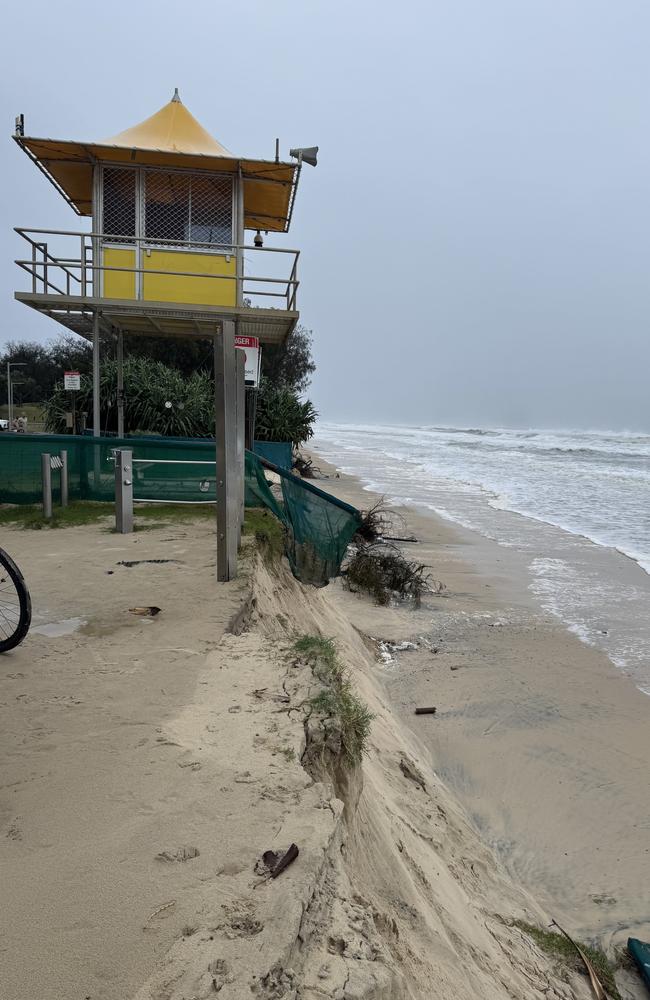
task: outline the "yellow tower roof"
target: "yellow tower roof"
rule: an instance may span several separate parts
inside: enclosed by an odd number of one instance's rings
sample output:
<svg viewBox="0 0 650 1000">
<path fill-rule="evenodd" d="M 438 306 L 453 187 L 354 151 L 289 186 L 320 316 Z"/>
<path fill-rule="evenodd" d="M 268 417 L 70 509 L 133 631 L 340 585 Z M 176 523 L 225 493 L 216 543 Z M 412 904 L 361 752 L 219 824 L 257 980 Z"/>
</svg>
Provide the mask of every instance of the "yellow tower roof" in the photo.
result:
<svg viewBox="0 0 650 1000">
<path fill-rule="evenodd" d="M 86 142 L 14 135 L 14 139 L 43 172 L 78 214 L 88 216 L 92 214 L 93 169 L 96 163 L 136 165 L 151 167 L 239 174 L 243 183 L 245 229 L 288 232 L 300 168 L 298 163 L 244 158 L 232 154 L 204 129 L 182 103 L 177 90 L 172 100 L 149 118 L 111 138 L 95 142 Z"/>
<path fill-rule="evenodd" d="M 182 102 L 176 89 L 173 98 L 156 113 L 138 124 L 108 139 L 104 140 L 101 144 L 146 150 L 156 150 L 200 155 L 232 157 L 231 153 L 204 129 Z"/>
</svg>

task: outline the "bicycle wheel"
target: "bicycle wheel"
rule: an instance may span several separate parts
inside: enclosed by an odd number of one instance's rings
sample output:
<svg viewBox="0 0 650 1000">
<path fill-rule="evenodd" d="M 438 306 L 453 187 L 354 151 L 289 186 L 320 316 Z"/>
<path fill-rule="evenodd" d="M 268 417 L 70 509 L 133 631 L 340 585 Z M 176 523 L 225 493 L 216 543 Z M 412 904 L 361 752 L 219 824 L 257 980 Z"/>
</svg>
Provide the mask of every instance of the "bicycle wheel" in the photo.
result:
<svg viewBox="0 0 650 1000">
<path fill-rule="evenodd" d="M 19 569 L 11 558 L 4 550 L 0 548 L 0 652 L 7 652 L 23 641 L 29 629 L 31 621 L 31 599 L 23 577 Z"/>
</svg>

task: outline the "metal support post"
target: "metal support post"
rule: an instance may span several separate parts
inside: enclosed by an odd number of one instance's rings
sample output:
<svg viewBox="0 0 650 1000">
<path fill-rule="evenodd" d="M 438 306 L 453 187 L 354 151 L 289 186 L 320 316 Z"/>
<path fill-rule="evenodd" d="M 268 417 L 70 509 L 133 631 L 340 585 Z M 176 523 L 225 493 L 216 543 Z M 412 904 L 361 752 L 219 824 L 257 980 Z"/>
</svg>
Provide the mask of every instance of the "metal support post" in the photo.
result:
<svg viewBox="0 0 650 1000">
<path fill-rule="evenodd" d="M 96 494 L 100 487 L 101 477 L 101 455 L 97 440 L 101 434 L 100 393 L 100 351 L 99 328 L 99 313 L 96 309 L 93 316 L 93 435 L 95 442 L 93 449 L 93 471 L 94 487 Z"/>
<path fill-rule="evenodd" d="M 124 436 L 124 406 L 125 402 L 124 397 L 123 368 L 123 334 L 120 328 L 117 334 L 117 349 L 116 353 L 117 367 L 117 430 L 118 438 L 122 439 Z"/>
<path fill-rule="evenodd" d="M 221 325 L 221 331 L 214 336 L 216 473 L 217 551 L 217 580 L 224 582 L 235 578 L 237 567 L 237 544 L 239 508 L 236 457 L 236 350 L 234 345 L 235 325 L 232 320 L 224 320 Z"/>
<path fill-rule="evenodd" d="M 8 430 L 10 433 L 13 429 L 13 398 L 11 380 L 11 363 L 7 362 L 7 390 L 8 412 Z"/>
<path fill-rule="evenodd" d="M 133 533 L 133 487 L 132 464 L 132 451 L 128 449 L 118 449 L 115 454 L 115 492 L 116 514 L 116 531 L 122 534 Z"/>
<path fill-rule="evenodd" d="M 239 508 L 238 517 L 238 550 L 241 546 L 241 539 L 244 522 L 245 510 L 245 368 L 245 352 L 239 349 L 235 351 L 236 357 L 236 459 L 238 504 Z"/>
<path fill-rule="evenodd" d="M 67 507 L 69 501 L 68 478 L 68 454 L 66 450 L 62 450 L 60 453 L 61 465 L 60 473 L 61 493 L 61 507 Z"/>
<path fill-rule="evenodd" d="M 101 433 L 100 396 L 100 352 L 99 329 L 99 313 L 96 309 L 93 316 L 93 421 L 93 437 L 99 437 Z"/>
<path fill-rule="evenodd" d="M 43 508 L 43 515 L 46 520 L 52 518 L 52 499 L 51 476 L 51 455 L 48 453 L 41 453 L 41 460 L 42 486 Z"/>
</svg>

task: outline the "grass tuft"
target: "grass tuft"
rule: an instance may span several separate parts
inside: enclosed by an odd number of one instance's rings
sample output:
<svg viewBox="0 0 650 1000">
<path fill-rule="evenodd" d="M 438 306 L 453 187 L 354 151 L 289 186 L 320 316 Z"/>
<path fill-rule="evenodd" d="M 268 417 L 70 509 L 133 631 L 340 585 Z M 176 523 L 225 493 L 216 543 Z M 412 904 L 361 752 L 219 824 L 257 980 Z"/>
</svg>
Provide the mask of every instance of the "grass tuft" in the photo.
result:
<svg viewBox="0 0 650 1000">
<path fill-rule="evenodd" d="M 339 661 L 334 640 L 316 635 L 302 635 L 294 644 L 294 651 L 309 662 L 315 676 L 324 687 L 311 701 L 311 706 L 315 712 L 332 720 L 339 732 L 343 762 L 349 766 L 358 765 L 367 750 L 367 741 L 374 716 L 354 692 L 348 672 Z"/>
<path fill-rule="evenodd" d="M 285 534 L 283 526 L 273 514 L 260 508 L 250 508 L 246 510 L 243 530 L 243 534 L 247 536 L 254 535 L 257 546 L 263 557 L 271 563 L 276 561 L 283 555 L 285 547 Z"/>
<path fill-rule="evenodd" d="M 563 934 L 534 925 L 516 919 L 513 924 L 534 940 L 541 950 L 555 958 L 575 971 L 584 972 L 584 963 L 572 944 Z M 592 964 L 597 975 L 609 996 L 614 1000 L 622 1000 L 616 985 L 613 965 L 601 949 L 577 941 L 576 942 Z"/>
<path fill-rule="evenodd" d="M 309 662 L 311 666 L 321 664 L 327 667 L 333 668 L 337 661 L 337 652 L 335 642 L 330 638 L 326 638 L 316 635 L 303 635 L 295 642 L 293 647 L 294 651 Z"/>
</svg>

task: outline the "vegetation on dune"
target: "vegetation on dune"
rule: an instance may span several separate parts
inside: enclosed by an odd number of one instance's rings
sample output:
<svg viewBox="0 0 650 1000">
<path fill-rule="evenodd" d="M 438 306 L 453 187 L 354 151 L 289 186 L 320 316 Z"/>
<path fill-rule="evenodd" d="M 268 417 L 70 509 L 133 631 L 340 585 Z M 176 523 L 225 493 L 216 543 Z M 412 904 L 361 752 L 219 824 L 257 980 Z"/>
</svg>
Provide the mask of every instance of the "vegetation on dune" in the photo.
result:
<svg viewBox="0 0 650 1000">
<path fill-rule="evenodd" d="M 557 959 L 573 970 L 584 973 L 584 965 L 580 956 L 571 942 L 561 933 L 547 929 L 516 919 L 513 924 L 534 940 L 541 950 Z M 601 949 L 581 942 L 576 942 L 591 963 L 595 972 L 611 1000 L 622 1000 L 616 985 L 613 965 Z"/>
<path fill-rule="evenodd" d="M 315 635 L 302 635 L 294 644 L 294 652 L 308 662 L 316 679 L 321 683 L 322 689 L 310 702 L 312 710 L 331 722 L 339 735 L 342 761 L 348 766 L 358 765 L 366 751 L 373 716 L 369 709 L 354 692 L 349 673 L 340 662 L 333 640 Z"/>
<path fill-rule="evenodd" d="M 273 563 L 283 555 L 285 546 L 285 528 L 272 513 L 261 508 L 248 508 L 246 512 L 243 532 L 244 536 L 254 536 L 257 545 L 262 555 L 268 562 Z"/>
</svg>

